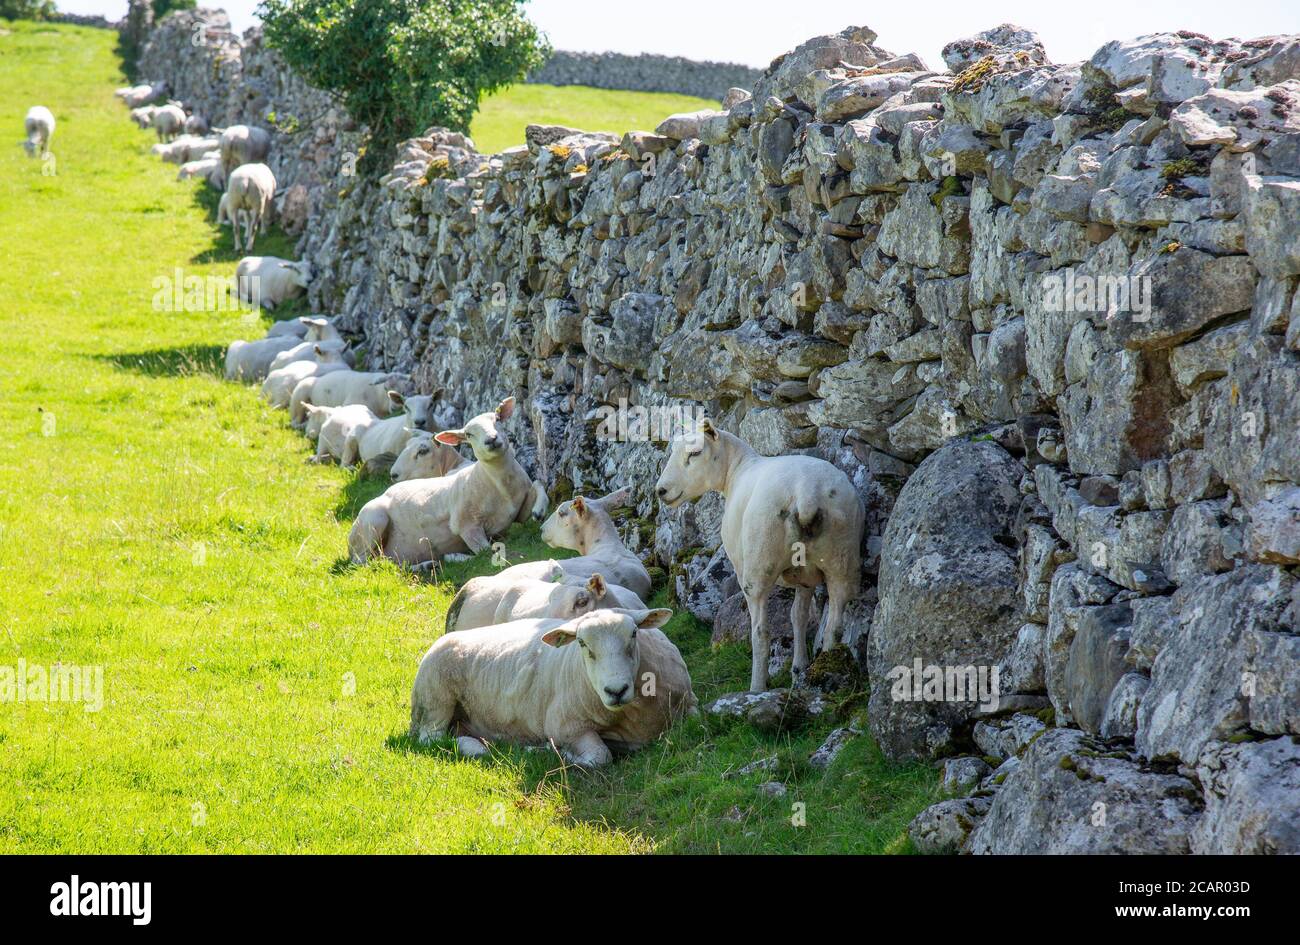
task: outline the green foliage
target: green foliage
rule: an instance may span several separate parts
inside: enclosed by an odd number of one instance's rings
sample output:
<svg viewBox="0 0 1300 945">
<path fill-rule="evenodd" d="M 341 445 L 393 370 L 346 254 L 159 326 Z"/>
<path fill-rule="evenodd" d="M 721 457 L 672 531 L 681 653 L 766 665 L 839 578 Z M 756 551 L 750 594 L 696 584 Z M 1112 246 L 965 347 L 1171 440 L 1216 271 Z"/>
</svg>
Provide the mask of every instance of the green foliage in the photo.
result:
<svg viewBox="0 0 1300 945">
<path fill-rule="evenodd" d="M 56 11 L 54 0 L 0 0 L 0 18 L 12 20 L 28 19 L 33 20 L 45 19 Z"/>
<path fill-rule="evenodd" d="M 369 127 L 373 139 L 367 163 L 373 167 L 394 143 L 436 125 L 467 133 L 482 96 L 516 81 L 545 60 L 548 49 L 544 39 L 522 13 L 522 0 L 264 0 L 259 9 L 268 42 L 311 84 L 340 96 L 352 117 Z"/>
<path fill-rule="evenodd" d="M 171 12 L 178 10 L 186 10 L 196 8 L 196 0 L 152 0 L 152 8 L 155 23 L 166 15 Z"/>
</svg>

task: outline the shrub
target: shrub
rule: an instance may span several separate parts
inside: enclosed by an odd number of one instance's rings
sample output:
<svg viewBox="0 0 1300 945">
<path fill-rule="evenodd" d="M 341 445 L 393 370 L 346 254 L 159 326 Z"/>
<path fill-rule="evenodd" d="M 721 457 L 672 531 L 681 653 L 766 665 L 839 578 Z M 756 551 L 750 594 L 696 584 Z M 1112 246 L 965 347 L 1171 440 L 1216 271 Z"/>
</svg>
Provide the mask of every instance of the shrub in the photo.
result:
<svg viewBox="0 0 1300 945">
<path fill-rule="evenodd" d="M 55 5 L 54 0 L 0 0 L 0 18 L 12 20 L 25 19 L 39 20 L 46 18 L 55 12 Z"/>
<path fill-rule="evenodd" d="M 259 9 L 267 41 L 312 85 L 337 94 L 354 119 L 368 126 L 372 138 L 366 165 L 390 154 L 392 145 L 437 124 L 466 133 L 481 96 L 518 80 L 547 58 L 547 43 L 522 13 L 522 0 L 264 0 Z"/>
</svg>

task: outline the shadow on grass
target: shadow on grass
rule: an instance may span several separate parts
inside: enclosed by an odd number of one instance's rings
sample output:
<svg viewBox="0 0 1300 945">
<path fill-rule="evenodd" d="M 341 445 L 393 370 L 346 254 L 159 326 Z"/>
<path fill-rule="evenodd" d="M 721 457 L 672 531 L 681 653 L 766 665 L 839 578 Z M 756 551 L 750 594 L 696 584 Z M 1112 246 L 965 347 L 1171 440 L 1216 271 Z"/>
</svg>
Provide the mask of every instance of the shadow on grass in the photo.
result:
<svg viewBox="0 0 1300 945">
<path fill-rule="evenodd" d="M 130 353 L 90 356 L 95 360 L 113 365 L 119 369 L 148 377 L 184 377 L 203 376 L 224 377 L 225 348 L 218 345 L 189 345 Z"/>
</svg>

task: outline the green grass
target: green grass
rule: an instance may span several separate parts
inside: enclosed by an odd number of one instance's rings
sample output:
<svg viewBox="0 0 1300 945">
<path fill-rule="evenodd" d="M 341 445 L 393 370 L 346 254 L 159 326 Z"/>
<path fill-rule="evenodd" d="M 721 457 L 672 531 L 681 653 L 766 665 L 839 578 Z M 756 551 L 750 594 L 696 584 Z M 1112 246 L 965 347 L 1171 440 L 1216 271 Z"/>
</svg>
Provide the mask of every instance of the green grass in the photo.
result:
<svg viewBox="0 0 1300 945">
<path fill-rule="evenodd" d="M 676 94 L 597 89 L 583 86 L 555 86 L 539 84 L 520 84 L 506 89 L 483 100 L 471 127 L 471 135 L 480 153 L 491 154 L 524 143 L 524 131 L 528 124 L 558 124 L 590 131 L 610 131 L 620 135 L 629 130 L 653 130 L 664 118 L 673 113 L 720 107 L 717 101 Z"/>
<path fill-rule="evenodd" d="M 222 349 L 230 340 L 263 333 L 240 312 L 155 312 L 153 279 L 174 273 L 227 276 L 235 259 L 228 231 L 217 232 L 210 196 L 147 153 L 151 138 L 132 125 L 111 90 L 123 83 L 109 31 L 19 23 L 0 39 L 0 125 L 18 129 L 27 106 L 40 101 L 55 112 L 57 174 L 48 175 L 13 142 L 0 150 L 0 499 L 0 664 L 102 666 L 105 702 L 98 713 L 69 702 L 0 701 L 0 852 L 545 852 L 906 850 L 906 821 L 938 795 L 932 770 L 886 764 L 865 736 L 855 741 L 826 774 L 808 768 L 805 758 L 836 722 L 828 717 L 794 738 L 763 737 L 742 724 L 693 718 L 650 749 L 599 772 L 574 771 L 548 752 L 507 749 L 489 763 L 458 761 L 444 744 L 416 751 L 406 741 L 409 687 L 419 658 L 437 633 L 456 584 L 492 566 L 482 559 L 451 567 L 437 584 L 421 583 L 393 566 L 350 567 L 342 556 L 351 515 L 384 484 L 304 462 L 305 444 L 251 389 L 221 380 Z M 745 646 L 709 647 L 707 628 L 681 614 L 668 627 L 687 657 L 701 699 L 743 687 L 749 665 Z M 791 794 L 779 801 L 760 799 L 755 787 L 769 776 L 721 779 L 721 772 L 776 753 Z M 550 556 L 531 525 L 506 536 L 513 555 Z M 292 241 L 275 231 L 257 251 L 291 255 Z M 793 802 L 806 803 L 807 827 L 790 825 Z"/>
</svg>

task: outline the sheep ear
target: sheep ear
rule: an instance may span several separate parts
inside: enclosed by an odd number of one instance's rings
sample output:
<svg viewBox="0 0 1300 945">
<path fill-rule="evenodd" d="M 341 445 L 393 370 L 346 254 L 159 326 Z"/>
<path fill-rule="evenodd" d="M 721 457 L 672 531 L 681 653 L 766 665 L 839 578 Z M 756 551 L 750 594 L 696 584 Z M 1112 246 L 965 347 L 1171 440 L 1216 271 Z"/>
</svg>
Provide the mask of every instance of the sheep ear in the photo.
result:
<svg viewBox="0 0 1300 945">
<path fill-rule="evenodd" d="M 324 355 L 326 350 L 322 348 L 321 345 L 317 344 L 318 345 L 314 345 L 314 352 L 318 355 Z"/>
<path fill-rule="evenodd" d="M 441 443 L 453 446 L 457 446 L 464 442 L 466 438 L 463 430 L 448 430 L 439 432 L 435 435 L 434 439 Z"/>
<path fill-rule="evenodd" d="M 706 417 L 701 420 L 700 426 L 700 430 L 708 439 L 715 440 L 718 438 L 718 432 L 712 421 Z"/>
<path fill-rule="evenodd" d="M 405 402 L 404 396 L 399 392 L 392 390 L 388 390 L 387 395 L 394 406 L 403 406 Z"/>
<path fill-rule="evenodd" d="M 548 563 L 551 569 L 549 574 L 547 580 L 554 583 L 562 583 L 565 577 L 565 573 L 561 565 L 552 558 Z"/>
<path fill-rule="evenodd" d="M 594 573 L 585 586 L 591 592 L 592 596 L 597 599 L 603 598 L 607 592 L 607 587 L 604 577 L 599 573 Z"/>
<path fill-rule="evenodd" d="M 638 629 L 646 629 L 662 627 L 671 617 L 673 612 L 669 609 L 663 608 L 635 612 L 631 612 L 632 619 L 636 622 Z"/>
<path fill-rule="evenodd" d="M 627 504 L 630 497 L 630 487 L 623 487 L 599 499 L 600 504 L 608 509 L 615 509 L 620 508 Z"/>
<path fill-rule="evenodd" d="M 577 637 L 577 632 L 566 626 L 562 626 L 549 631 L 542 636 L 542 642 L 557 648 L 573 642 Z"/>
<path fill-rule="evenodd" d="M 496 418 L 503 421 L 509 419 L 514 410 L 515 404 L 515 398 L 512 396 L 502 400 L 496 409 Z"/>
<path fill-rule="evenodd" d="M 577 496 L 572 500 L 571 505 L 574 512 L 580 516 L 585 516 L 587 512 L 586 504 L 583 496 Z"/>
</svg>

